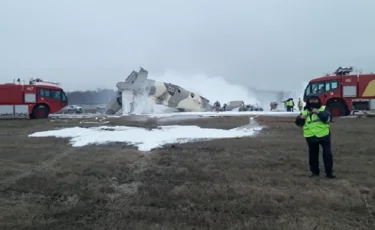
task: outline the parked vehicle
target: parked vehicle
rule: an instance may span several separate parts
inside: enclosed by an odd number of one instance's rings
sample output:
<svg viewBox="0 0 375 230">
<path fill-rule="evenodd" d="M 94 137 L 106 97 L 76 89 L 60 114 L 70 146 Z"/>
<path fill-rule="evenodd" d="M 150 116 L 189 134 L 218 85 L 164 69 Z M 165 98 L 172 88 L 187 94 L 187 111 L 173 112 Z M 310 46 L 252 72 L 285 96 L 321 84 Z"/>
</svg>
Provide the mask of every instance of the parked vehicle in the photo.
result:
<svg viewBox="0 0 375 230">
<path fill-rule="evenodd" d="M 36 119 L 47 118 L 49 115 L 57 112 L 68 105 L 68 99 L 65 93 L 58 83 L 44 81 L 38 78 L 36 79 L 31 79 L 28 84 L 22 83 L 19 78 L 17 82 L 11 83 L 0 84 L 0 116 L 15 116 Z"/>
<path fill-rule="evenodd" d="M 340 116 L 345 116 L 358 111 L 375 111 L 375 73 L 370 73 L 364 74 L 359 71 L 353 75 L 354 67 L 349 67 L 345 68 L 339 67 L 336 71 L 325 76 L 312 79 L 307 86 L 304 93 L 304 101 L 306 101 L 307 96 L 311 94 L 318 94 L 322 102 L 335 117 Z"/>
</svg>

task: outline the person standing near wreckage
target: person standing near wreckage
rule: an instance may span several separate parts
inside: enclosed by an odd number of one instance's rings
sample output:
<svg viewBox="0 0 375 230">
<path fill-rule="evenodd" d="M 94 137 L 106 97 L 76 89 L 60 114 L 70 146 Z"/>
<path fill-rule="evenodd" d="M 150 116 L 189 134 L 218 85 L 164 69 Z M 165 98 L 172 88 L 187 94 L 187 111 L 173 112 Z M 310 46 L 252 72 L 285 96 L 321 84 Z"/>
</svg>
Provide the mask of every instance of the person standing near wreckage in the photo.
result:
<svg viewBox="0 0 375 230">
<path fill-rule="evenodd" d="M 301 113 L 303 107 L 303 103 L 300 97 L 298 100 L 298 108 Z"/>
<path fill-rule="evenodd" d="M 311 173 L 312 173 L 310 177 L 314 177 L 319 176 L 320 172 L 319 167 L 319 146 L 322 146 L 323 152 L 323 158 L 326 176 L 328 178 L 335 178 L 333 171 L 333 158 L 331 148 L 331 141 L 330 124 L 332 117 L 330 113 L 326 110 L 326 106 L 323 106 L 320 99 L 319 99 L 318 95 L 313 94 L 309 95 L 306 101 L 306 105 L 304 109 L 296 119 L 296 125 L 303 128 L 303 134 L 307 142 L 309 154 L 309 164 Z"/>
</svg>

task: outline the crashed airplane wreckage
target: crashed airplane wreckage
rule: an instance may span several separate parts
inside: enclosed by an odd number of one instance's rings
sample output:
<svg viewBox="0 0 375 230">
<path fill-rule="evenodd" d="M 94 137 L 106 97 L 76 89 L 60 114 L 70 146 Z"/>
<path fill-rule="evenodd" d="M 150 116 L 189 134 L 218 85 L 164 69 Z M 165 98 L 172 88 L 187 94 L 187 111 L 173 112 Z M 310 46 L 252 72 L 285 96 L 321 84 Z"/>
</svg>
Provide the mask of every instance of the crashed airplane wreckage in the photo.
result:
<svg viewBox="0 0 375 230">
<path fill-rule="evenodd" d="M 182 112 L 192 112 L 211 111 L 212 109 L 208 99 L 205 98 L 196 93 L 191 92 L 179 86 L 173 84 L 155 81 L 156 80 L 147 79 L 148 75 L 148 71 L 142 68 L 141 67 L 139 72 L 133 71 L 131 73 L 124 82 L 119 82 L 116 84 L 117 90 L 116 96 L 111 100 L 104 111 L 104 114 L 109 115 L 113 115 L 122 109 L 122 114 L 134 114 L 138 111 L 143 112 L 141 107 L 151 104 L 156 104 L 168 106 Z"/>
</svg>

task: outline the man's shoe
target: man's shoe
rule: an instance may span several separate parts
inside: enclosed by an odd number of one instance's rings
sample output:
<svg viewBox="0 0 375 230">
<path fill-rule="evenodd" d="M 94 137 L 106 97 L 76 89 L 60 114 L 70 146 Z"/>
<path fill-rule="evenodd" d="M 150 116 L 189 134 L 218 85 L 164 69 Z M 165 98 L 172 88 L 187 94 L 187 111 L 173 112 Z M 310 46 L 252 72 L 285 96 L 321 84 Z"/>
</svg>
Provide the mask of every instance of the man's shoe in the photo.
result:
<svg viewBox="0 0 375 230">
<path fill-rule="evenodd" d="M 319 174 L 315 173 L 313 173 L 309 176 L 310 178 L 319 177 Z"/>
<path fill-rule="evenodd" d="M 332 179 L 336 178 L 336 176 L 334 174 L 330 173 L 326 175 L 326 177 Z"/>
</svg>

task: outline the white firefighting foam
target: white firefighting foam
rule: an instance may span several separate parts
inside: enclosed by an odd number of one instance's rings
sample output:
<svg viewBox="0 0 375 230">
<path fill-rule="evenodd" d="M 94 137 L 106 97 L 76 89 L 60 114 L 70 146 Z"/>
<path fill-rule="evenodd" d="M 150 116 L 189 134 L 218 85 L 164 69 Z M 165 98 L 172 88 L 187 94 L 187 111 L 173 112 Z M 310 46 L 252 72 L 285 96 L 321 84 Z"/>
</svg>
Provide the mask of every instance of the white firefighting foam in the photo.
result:
<svg viewBox="0 0 375 230">
<path fill-rule="evenodd" d="M 142 128 L 135 127 L 117 126 L 113 127 L 107 126 L 102 126 L 100 127 L 84 128 L 76 127 L 40 132 L 29 135 L 29 137 L 48 137 L 71 138 L 70 142 L 75 147 L 79 147 L 91 144 L 103 144 L 113 142 L 123 142 L 137 146 L 140 151 L 150 151 L 154 148 L 167 144 L 176 143 L 184 143 L 196 140 L 203 139 L 231 138 L 249 136 L 253 136 L 255 133 L 263 128 L 256 126 L 241 127 L 229 130 L 213 129 L 201 128 L 197 126 L 161 126 L 157 129 L 150 130 Z"/>
</svg>

